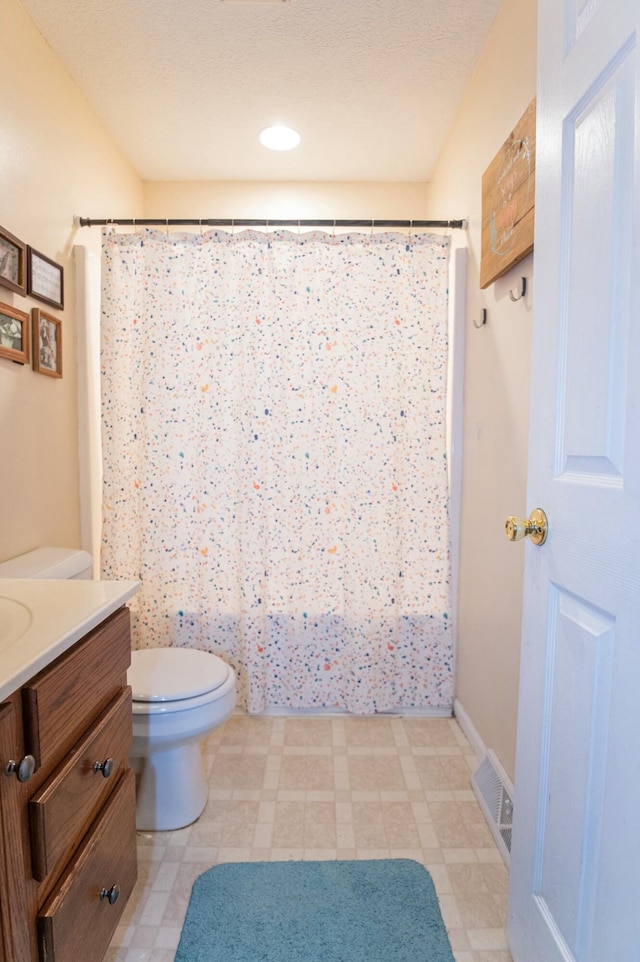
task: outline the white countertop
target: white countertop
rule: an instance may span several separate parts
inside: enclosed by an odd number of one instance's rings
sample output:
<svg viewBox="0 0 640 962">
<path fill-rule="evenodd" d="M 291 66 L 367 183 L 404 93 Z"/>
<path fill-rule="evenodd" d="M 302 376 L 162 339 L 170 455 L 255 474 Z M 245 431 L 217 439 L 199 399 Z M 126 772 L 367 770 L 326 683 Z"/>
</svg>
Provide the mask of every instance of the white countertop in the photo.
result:
<svg viewBox="0 0 640 962">
<path fill-rule="evenodd" d="M 125 581 L 0 579 L 0 700 L 7 697 L 120 607 L 139 590 L 139 582 Z"/>
</svg>

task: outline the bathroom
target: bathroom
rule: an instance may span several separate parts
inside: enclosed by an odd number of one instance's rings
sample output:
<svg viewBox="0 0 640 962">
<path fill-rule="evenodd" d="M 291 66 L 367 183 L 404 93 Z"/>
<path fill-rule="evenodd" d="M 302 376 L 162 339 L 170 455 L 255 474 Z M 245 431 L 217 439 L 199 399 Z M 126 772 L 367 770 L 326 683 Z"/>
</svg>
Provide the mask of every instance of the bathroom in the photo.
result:
<svg viewBox="0 0 640 962">
<path fill-rule="evenodd" d="M 62 263 L 72 279 L 72 245 L 83 244 L 99 252 L 99 229 L 73 229 L 69 215 L 106 216 L 117 210 L 134 216 L 197 217 L 207 209 L 222 217 L 280 216 L 361 217 L 363 211 L 378 218 L 469 217 L 474 249 L 479 251 L 480 181 L 485 167 L 535 94 L 536 9 L 530 2 L 504 4 L 489 42 L 501 51 L 499 66 L 490 46 L 483 54 L 428 188 L 426 184 L 153 183 L 141 181 L 104 132 L 50 49 L 44 44 L 20 3 L 6 3 L 2 47 L 17 89 L 5 100 L 11 115 L 2 123 L 6 148 L 2 186 L 3 225 Z M 530 347 L 531 301 L 513 305 L 507 294 L 522 274 L 531 277 L 533 257 L 527 259 L 506 279 L 480 293 L 477 278 L 479 253 L 471 253 L 467 284 L 467 324 L 486 305 L 491 315 L 486 331 L 466 330 L 465 355 L 464 472 L 462 493 L 458 623 L 457 695 L 488 748 L 492 746 L 507 772 L 513 777 L 521 615 L 522 571 L 513 562 L 513 549 L 502 536 L 503 519 L 525 502 L 528 399 L 526 377 Z M 66 283 L 64 377 L 58 381 L 37 376 L 18 366 L 3 361 L 0 395 L 3 411 L 16 412 L 3 423 L 2 488 L 13 495 L 1 505 L 2 561 L 42 544 L 80 547 L 90 507 L 79 499 L 78 422 L 86 413 L 77 409 L 78 382 L 76 372 L 73 289 Z M 480 516 L 501 535 L 488 542 L 470 519 Z M 511 56 L 508 86 L 495 87 L 505 69 L 505 56 Z M 30 85 L 19 83 L 25 62 L 29 64 Z M 503 437 L 512 439 L 508 458 L 500 449 Z M 516 31 L 521 40 L 517 52 L 507 41 Z M 509 359 L 521 358 L 521 368 L 515 371 Z M 486 560 L 480 568 L 473 562 L 479 555 Z"/>
<path fill-rule="evenodd" d="M 363 217 L 412 219 L 462 217 L 469 218 L 464 377 L 464 402 L 458 600 L 456 710 L 483 747 L 494 752 L 510 780 L 514 776 L 522 609 L 523 567 L 503 534 L 505 516 L 526 509 L 533 256 L 524 259 L 514 271 L 481 293 L 478 287 L 482 172 L 536 93 L 536 4 L 530 0 L 504 0 L 427 183 L 360 182 L 165 182 L 143 180 L 107 133 L 18 0 L 4 0 L 0 46 L 5 66 L 1 148 L 1 224 L 64 266 L 66 282 L 64 378 L 55 381 L 3 360 L 0 372 L 1 450 L 0 562 L 41 545 L 86 546 L 96 534 L 89 530 L 94 512 L 83 495 L 92 486 L 77 452 L 86 412 L 77 404 L 85 373 L 78 364 L 73 286 L 73 245 L 84 244 L 99 257 L 99 231 L 74 228 L 73 215 L 104 216 L 125 212 L 132 217 L 198 217 L 208 210 L 221 217 Z M 505 941 L 497 934 L 492 944 L 459 942 L 459 962 L 506 961 Z M 287 744 L 316 739 L 323 748 L 329 738 L 326 720 L 314 720 L 307 736 L 292 725 Z M 255 730 L 276 740 L 286 738 L 280 719 L 264 719 Z M 507 296 L 523 274 L 530 279 L 529 294 L 517 305 Z M 244 754 L 241 747 L 221 742 L 217 758 Z M 164 956 L 145 955 L 147 947 L 131 945 L 129 962 Z M 483 331 L 472 326 L 484 307 L 490 320 Z M 255 790 L 248 761 L 246 792 Z M 147 923 L 156 926 L 151 903 Z M 347 734 L 332 732 L 331 738 L 347 738 Z"/>
</svg>

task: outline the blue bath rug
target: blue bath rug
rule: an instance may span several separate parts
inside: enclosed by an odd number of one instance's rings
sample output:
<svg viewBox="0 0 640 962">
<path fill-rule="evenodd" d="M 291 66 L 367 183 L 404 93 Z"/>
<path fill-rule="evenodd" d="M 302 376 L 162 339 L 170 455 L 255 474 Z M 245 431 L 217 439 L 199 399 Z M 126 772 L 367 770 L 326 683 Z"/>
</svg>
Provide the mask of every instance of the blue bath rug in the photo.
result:
<svg viewBox="0 0 640 962">
<path fill-rule="evenodd" d="M 217 865 L 200 876 L 194 884 L 175 962 L 455 962 L 431 877 L 422 864 L 406 859 L 391 860 L 235 863 Z"/>
</svg>

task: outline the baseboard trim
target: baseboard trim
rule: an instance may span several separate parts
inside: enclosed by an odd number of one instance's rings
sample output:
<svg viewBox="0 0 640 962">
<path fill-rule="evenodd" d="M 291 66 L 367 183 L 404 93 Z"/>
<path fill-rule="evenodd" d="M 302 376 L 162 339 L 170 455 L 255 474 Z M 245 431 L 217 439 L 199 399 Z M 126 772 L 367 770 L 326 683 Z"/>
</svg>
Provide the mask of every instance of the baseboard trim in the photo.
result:
<svg viewBox="0 0 640 962">
<path fill-rule="evenodd" d="M 454 706 L 454 714 L 479 761 L 471 779 L 471 785 L 479 805 L 505 864 L 509 867 L 510 857 L 514 791 L 512 783 L 493 750 L 487 749 L 481 737 L 461 703 L 456 699 Z"/>
<path fill-rule="evenodd" d="M 455 698 L 453 710 L 453 713 L 472 748 L 479 761 L 486 756 L 487 749 L 482 739 L 461 702 Z"/>
</svg>

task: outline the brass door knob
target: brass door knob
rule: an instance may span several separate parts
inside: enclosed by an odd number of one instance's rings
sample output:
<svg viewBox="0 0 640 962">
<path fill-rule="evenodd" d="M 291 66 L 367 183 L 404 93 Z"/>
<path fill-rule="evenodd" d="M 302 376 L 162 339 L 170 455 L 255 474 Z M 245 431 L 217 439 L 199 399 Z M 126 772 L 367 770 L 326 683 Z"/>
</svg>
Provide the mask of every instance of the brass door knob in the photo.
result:
<svg viewBox="0 0 640 962">
<path fill-rule="evenodd" d="M 548 532 L 548 523 L 546 514 L 542 509 L 538 508 L 532 511 L 528 520 L 512 516 L 508 517 L 505 524 L 505 530 L 507 537 L 510 541 L 517 541 L 529 536 L 534 544 L 539 546 L 543 544 L 546 540 Z"/>
</svg>

